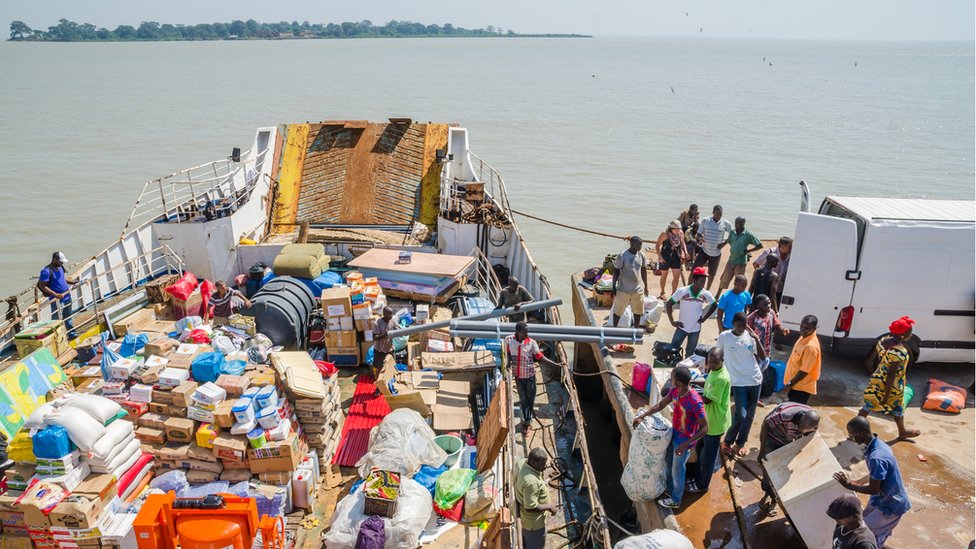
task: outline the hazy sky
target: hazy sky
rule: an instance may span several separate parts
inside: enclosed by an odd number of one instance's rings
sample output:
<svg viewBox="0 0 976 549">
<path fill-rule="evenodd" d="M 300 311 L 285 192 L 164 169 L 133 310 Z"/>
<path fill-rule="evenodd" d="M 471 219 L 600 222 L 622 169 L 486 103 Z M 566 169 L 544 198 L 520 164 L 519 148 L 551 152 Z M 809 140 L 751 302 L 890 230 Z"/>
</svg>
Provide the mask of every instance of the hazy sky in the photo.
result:
<svg viewBox="0 0 976 549">
<path fill-rule="evenodd" d="M 369 19 L 376 25 L 392 19 L 473 27 L 495 26 L 520 32 L 567 32 L 609 36 L 690 36 L 795 39 L 862 40 L 974 40 L 974 0 L 824 0 L 801 2 L 793 0 L 702 0 L 686 1 L 664 0 L 506 0 L 476 1 L 440 0 L 387 0 L 332 2 L 325 0 L 168 0 L 156 3 L 137 0 L 63 0 L 3 1 L 0 7 L 0 36 L 7 37 L 10 20 L 21 20 L 35 28 L 47 28 L 61 18 L 112 28 L 120 24 L 138 25 L 143 20 L 189 24 L 232 20 L 337 22 Z"/>
</svg>

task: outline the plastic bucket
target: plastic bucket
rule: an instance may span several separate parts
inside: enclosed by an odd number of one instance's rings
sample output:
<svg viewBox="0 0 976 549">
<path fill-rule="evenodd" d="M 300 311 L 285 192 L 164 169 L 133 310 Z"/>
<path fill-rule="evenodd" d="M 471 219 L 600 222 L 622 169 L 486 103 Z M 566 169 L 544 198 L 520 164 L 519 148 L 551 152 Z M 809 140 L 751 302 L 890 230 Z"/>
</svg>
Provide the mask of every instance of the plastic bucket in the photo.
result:
<svg viewBox="0 0 976 549">
<path fill-rule="evenodd" d="M 258 422 L 265 429 L 273 429 L 278 426 L 280 422 L 280 418 L 278 415 L 277 408 L 273 407 L 265 407 L 257 415 Z"/>
<path fill-rule="evenodd" d="M 252 448 L 257 449 L 264 447 L 267 443 L 267 441 L 264 430 L 265 429 L 257 428 L 247 433 L 247 437 Z"/>
<path fill-rule="evenodd" d="M 634 389 L 640 392 L 645 392 L 647 388 L 647 384 L 651 374 L 651 366 L 645 363 L 639 362 L 635 362 L 632 373 L 632 379 L 631 383 Z"/>
<path fill-rule="evenodd" d="M 232 412 L 237 423 L 247 423 L 255 419 L 253 403 L 252 399 L 248 398 L 239 398 L 236 403 L 232 408 Z"/>
<path fill-rule="evenodd" d="M 464 444 L 461 438 L 453 435 L 439 435 L 434 438 L 435 443 L 448 454 L 448 455 L 442 466 L 450 467 L 454 465 L 459 458 L 464 448 Z"/>
<path fill-rule="evenodd" d="M 275 386 L 271 385 L 260 388 L 256 395 L 256 400 L 258 408 L 261 409 L 271 407 L 277 407 L 278 403 L 278 398 Z"/>
</svg>

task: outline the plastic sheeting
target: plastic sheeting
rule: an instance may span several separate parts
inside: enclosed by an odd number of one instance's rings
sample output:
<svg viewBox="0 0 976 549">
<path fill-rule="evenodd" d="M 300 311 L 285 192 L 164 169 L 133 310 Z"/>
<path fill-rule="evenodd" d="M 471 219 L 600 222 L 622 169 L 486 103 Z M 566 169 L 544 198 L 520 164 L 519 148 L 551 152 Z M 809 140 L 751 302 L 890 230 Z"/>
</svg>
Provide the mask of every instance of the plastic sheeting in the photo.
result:
<svg viewBox="0 0 976 549">
<path fill-rule="evenodd" d="M 368 451 L 356 464 L 361 478 L 365 478 L 372 469 L 397 472 L 411 476 L 417 472 L 423 464 L 439 468 L 447 458 L 447 454 L 434 442 L 435 434 L 425 420 L 418 412 L 408 409 L 399 409 L 393 411 L 384 418 L 381 423 L 370 432 Z"/>
<path fill-rule="evenodd" d="M 667 529 L 658 529 L 646 534 L 625 538 L 614 545 L 613 549 L 694 549 L 694 546 L 688 538 L 676 531 Z"/>
<path fill-rule="evenodd" d="M 419 537 L 429 520 L 432 513 L 432 499 L 426 488 L 409 478 L 401 478 L 401 486 L 396 512 L 392 518 L 384 518 L 386 538 L 385 548 L 392 549 L 408 547 L 418 547 Z M 365 498 L 361 489 L 344 497 L 339 503 L 333 515 L 328 531 L 323 537 L 326 549 L 351 549 L 355 547 L 360 526 L 368 517 L 364 513 Z"/>
</svg>

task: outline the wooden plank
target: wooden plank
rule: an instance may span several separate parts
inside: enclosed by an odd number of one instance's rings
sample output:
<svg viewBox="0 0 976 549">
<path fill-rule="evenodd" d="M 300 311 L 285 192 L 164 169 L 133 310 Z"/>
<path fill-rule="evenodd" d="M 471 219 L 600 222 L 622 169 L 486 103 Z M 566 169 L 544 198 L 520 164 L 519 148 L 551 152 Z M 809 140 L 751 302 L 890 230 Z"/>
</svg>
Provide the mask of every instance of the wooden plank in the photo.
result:
<svg viewBox="0 0 976 549">
<path fill-rule="evenodd" d="M 484 472 L 492 467 L 501 449 L 504 445 L 510 428 L 507 411 L 509 406 L 508 401 L 508 392 L 505 387 L 499 387 L 492 398 L 477 436 L 476 468 L 479 473 Z"/>
<path fill-rule="evenodd" d="M 770 453 L 762 463 L 779 500 L 797 532 L 809 548 L 830 547 L 835 522 L 824 513 L 829 505 L 836 497 L 849 492 L 832 478 L 832 473 L 843 470 L 833 454 L 817 432 L 810 436 L 804 437 Z"/>
<path fill-rule="evenodd" d="M 414 253 L 410 263 L 402 264 L 397 263 L 400 251 L 396 250 L 373 248 L 348 263 L 349 266 L 359 269 L 378 269 L 397 272 L 425 274 L 434 276 L 457 277 L 468 269 L 474 262 L 474 257 L 443 254 L 423 253 Z"/>
<path fill-rule="evenodd" d="M 499 512 L 490 522 L 482 539 L 480 547 L 483 549 L 500 549 L 512 547 L 511 533 L 512 520 L 511 513 L 508 507 L 502 507 Z"/>
</svg>

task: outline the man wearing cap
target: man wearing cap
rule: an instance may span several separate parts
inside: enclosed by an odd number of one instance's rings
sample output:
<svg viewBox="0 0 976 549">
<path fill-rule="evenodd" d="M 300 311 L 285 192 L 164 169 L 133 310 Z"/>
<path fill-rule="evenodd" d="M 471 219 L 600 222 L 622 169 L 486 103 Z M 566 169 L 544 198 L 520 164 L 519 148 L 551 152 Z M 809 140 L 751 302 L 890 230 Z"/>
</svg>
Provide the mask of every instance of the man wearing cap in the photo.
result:
<svg viewBox="0 0 976 549">
<path fill-rule="evenodd" d="M 920 431 L 916 429 L 907 430 L 904 420 L 904 394 L 907 368 L 910 361 L 911 353 L 906 343 L 912 338 L 912 327 L 916 322 L 906 315 L 890 323 L 889 330 L 890 336 L 882 338 L 877 345 L 874 352 L 876 367 L 864 392 L 864 405 L 859 412 L 860 417 L 867 417 L 871 412 L 875 412 L 892 415 L 897 426 L 899 438 L 905 439 L 920 436 Z"/>
<path fill-rule="evenodd" d="M 630 247 L 618 255 L 613 264 L 612 294 L 613 298 L 612 317 L 613 326 L 618 326 L 620 319 L 624 314 L 629 305 L 633 316 L 633 327 L 638 329 L 640 318 L 644 312 L 644 297 L 648 296 L 647 273 L 647 260 L 641 250 L 643 242 L 639 236 L 630 236 Z"/>
<path fill-rule="evenodd" d="M 714 298 L 710 292 L 704 288 L 708 274 L 706 267 L 696 267 L 692 272 L 690 285 L 679 288 L 666 303 L 665 308 L 669 321 L 676 328 L 670 344 L 675 348 L 679 348 L 687 337 L 686 356 L 691 356 L 697 346 L 703 322 L 714 312 L 716 306 Z M 675 304 L 679 304 L 679 318 L 676 322 L 673 317 L 673 309 Z"/>
<path fill-rule="evenodd" d="M 68 338 L 73 339 L 77 337 L 73 325 L 73 321 L 70 317 L 72 313 L 72 302 L 70 294 L 70 286 L 79 283 L 77 279 L 67 276 L 64 267 L 68 260 L 62 252 L 53 252 L 51 263 L 40 270 L 37 287 L 44 295 L 53 300 L 51 305 L 52 317 L 63 320 L 68 333 Z"/>
<path fill-rule="evenodd" d="M 873 434 L 869 421 L 866 417 L 857 416 L 847 424 L 849 439 L 865 447 L 864 453 L 870 481 L 866 484 L 852 482 L 844 471 L 835 472 L 834 478 L 847 489 L 870 496 L 863 516 L 865 524 L 874 534 L 878 548 L 883 546 L 904 514 L 910 509 L 911 505 L 902 480 L 897 461 L 890 446 Z"/>
<path fill-rule="evenodd" d="M 861 502 L 857 496 L 849 492 L 838 497 L 831 502 L 826 510 L 826 514 L 837 522 L 833 535 L 833 541 L 831 549 L 878 549 L 875 537 L 868 527 L 863 523 L 861 513 Z"/>
</svg>

